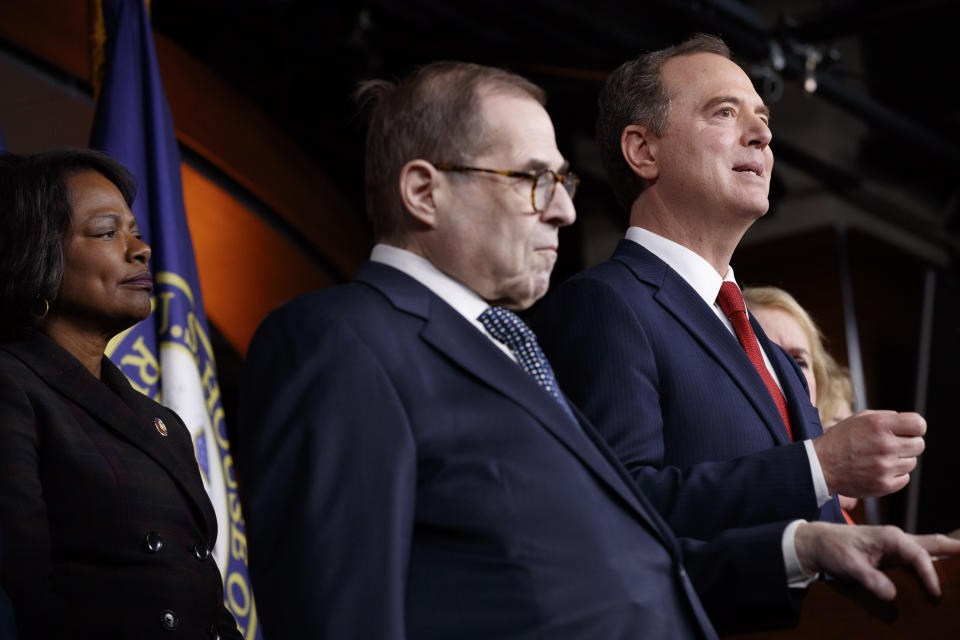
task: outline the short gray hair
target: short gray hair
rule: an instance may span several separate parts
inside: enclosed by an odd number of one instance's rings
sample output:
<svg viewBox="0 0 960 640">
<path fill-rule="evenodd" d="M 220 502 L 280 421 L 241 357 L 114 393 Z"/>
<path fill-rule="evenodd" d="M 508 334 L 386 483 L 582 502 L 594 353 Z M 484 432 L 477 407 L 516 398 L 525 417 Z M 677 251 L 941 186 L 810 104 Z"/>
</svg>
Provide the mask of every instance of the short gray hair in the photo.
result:
<svg viewBox="0 0 960 640">
<path fill-rule="evenodd" d="M 367 215 L 373 223 L 375 239 L 403 237 L 407 232 L 407 216 L 398 191 L 399 176 L 403 166 L 413 159 L 464 164 L 485 151 L 490 142 L 482 117 L 480 89 L 488 87 L 500 92 L 528 97 L 545 106 L 546 95 L 543 90 L 525 78 L 502 69 L 468 63 L 444 61 L 420 67 L 398 82 L 373 80 L 362 83 L 355 94 L 357 101 L 370 108 L 366 148 L 365 171 Z"/>
</svg>

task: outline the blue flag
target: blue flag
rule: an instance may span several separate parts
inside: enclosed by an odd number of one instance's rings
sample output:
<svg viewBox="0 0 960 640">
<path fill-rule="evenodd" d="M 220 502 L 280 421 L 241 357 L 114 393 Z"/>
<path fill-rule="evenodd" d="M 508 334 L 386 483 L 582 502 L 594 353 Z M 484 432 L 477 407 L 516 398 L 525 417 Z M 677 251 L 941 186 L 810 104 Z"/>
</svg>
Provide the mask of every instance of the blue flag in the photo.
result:
<svg viewBox="0 0 960 640">
<path fill-rule="evenodd" d="M 4 153 L 6 150 L 5 141 L 3 135 L 2 128 L 0 128 L 0 153 Z"/>
<path fill-rule="evenodd" d="M 142 0 L 102 0 L 106 31 L 105 76 L 97 105 L 90 143 L 126 166 L 136 178 L 139 189 L 133 208 L 139 227 L 152 249 L 151 265 L 154 275 L 153 314 L 146 320 L 113 339 L 106 354 L 119 366 L 137 389 L 178 412 L 191 432 L 201 473 L 217 515 L 219 535 L 215 551 L 216 560 L 223 573 L 226 605 L 236 618 L 241 631 L 248 640 L 261 637 L 247 571 L 246 538 L 224 420 L 224 413 L 182 195 L 180 159 L 169 109 L 162 88 L 149 16 Z"/>
</svg>

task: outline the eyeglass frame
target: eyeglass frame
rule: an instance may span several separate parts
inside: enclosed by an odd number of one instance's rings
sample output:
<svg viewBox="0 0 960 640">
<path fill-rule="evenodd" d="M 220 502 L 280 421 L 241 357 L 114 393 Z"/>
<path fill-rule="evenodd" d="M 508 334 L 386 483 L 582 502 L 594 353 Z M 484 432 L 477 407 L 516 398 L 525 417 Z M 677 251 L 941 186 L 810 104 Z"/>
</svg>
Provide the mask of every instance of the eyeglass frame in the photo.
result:
<svg viewBox="0 0 960 640">
<path fill-rule="evenodd" d="M 431 163 L 438 171 L 465 172 L 476 172 L 493 174 L 508 177 L 523 178 L 531 181 L 531 205 L 535 214 L 543 213 L 551 204 L 555 193 L 557 184 L 562 183 L 572 201 L 577 192 L 581 179 L 571 171 L 559 173 L 547 168 L 537 172 L 526 172 L 510 170 L 503 170 L 473 167 L 448 163 Z M 538 210 L 536 206 L 535 198 L 537 183 L 544 174 L 551 174 L 553 178 L 553 186 L 545 206 Z M 572 180 L 573 187 L 571 193 L 566 186 L 567 180 Z"/>
</svg>

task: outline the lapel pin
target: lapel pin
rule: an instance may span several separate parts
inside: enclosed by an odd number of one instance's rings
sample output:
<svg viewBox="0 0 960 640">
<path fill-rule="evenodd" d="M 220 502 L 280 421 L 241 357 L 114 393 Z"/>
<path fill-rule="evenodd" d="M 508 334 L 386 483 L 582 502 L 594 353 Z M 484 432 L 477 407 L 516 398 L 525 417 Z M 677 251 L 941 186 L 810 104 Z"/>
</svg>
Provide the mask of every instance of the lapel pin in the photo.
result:
<svg viewBox="0 0 960 640">
<path fill-rule="evenodd" d="M 154 418 L 154 424 L 157 430 L 161 435 L 165 437 L 169 434 L 166 426 L 163 421 L 159 418 Z"/>
</svg>

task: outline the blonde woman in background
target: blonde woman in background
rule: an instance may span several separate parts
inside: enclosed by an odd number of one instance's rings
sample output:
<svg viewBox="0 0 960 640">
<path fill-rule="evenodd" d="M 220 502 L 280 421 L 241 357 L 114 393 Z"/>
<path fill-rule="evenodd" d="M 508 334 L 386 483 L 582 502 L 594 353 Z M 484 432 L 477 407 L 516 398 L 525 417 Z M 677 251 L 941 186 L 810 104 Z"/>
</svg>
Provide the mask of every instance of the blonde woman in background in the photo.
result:
<svg viewBox="0 0 960 640">
<path fill-rule="evenodd" d="M 830 428 L 838 422 L 852 415 L 854 400 L 853 388 L 849 370 L 838 363 L 829 353 L 825 352 L 827 377 L 828 382 L 825 389 L 821 391 L 818 397 L 819 404 L 817 405 L 822 424 L 825 429 Z"/>
<path fill-rule="evenodd" d="M 817 407 L 822 425 L 825 431 L 841 420 L 852 415 L 853 392 L 848 370 L 840 365 L 824 348 L 822 333 L 806 310 L 788 292 L 776 287 L 747 287 L 742 292 L 747 306 L 769 338 L 783 348 L 797 362 L 807 381 L 811 403 Z M 839 495 L 841 506 L 847 519 L 851 521 L 848 512 L 856 507 L 857 499 Z"/>
</svg>

